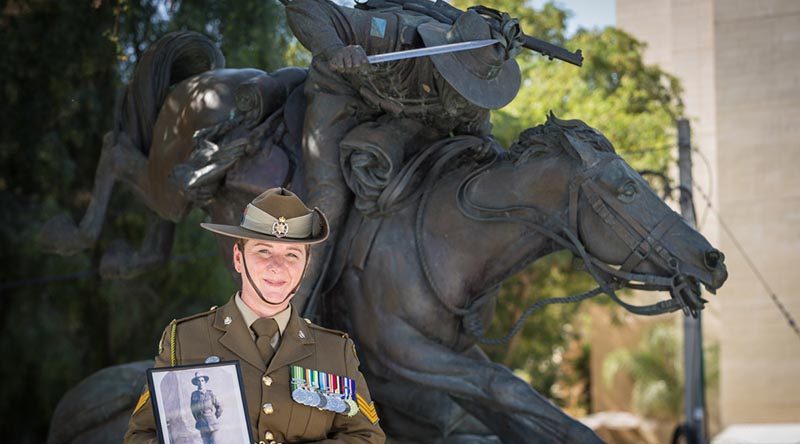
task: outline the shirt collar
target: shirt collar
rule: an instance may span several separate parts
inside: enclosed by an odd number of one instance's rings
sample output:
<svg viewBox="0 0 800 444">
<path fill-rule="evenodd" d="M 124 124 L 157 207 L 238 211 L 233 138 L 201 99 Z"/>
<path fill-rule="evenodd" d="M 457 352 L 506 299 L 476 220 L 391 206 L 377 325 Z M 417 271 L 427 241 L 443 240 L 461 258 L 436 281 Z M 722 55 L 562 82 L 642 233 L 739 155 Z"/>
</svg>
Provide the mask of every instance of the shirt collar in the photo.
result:
<svg viewBox="0 0 800 444">
<path fill-rule="evenodd" d="M 245 323 L 249 329 L 255 321 L 261 318 L 242 300 L 239 291 L 235 296 L 235 303 L 240 312 Z M 292 306 L 290 303 L 287 308 L 271 317 L 278 323 L 279 333 L 282 335 L 288 324 L 292 313 Z"/>
</svg>

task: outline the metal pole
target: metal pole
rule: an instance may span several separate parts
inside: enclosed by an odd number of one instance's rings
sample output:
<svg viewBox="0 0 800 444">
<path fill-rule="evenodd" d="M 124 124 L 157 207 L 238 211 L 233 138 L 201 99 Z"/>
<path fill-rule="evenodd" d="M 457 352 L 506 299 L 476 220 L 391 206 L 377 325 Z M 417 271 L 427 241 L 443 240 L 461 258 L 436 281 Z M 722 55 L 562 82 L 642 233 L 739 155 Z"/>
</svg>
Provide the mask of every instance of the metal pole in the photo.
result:
<svg viewBox="0 0 800 444">
<path fill-rule="evenodd" d="M 686 315 L 683 320 L 684 334 L 684 407 L 686 430 L 689 444 L 707 444 L 706 424 L 705 391 L 702 327 L 702 312 L 699 312 L 696 319 Z M 691 130 L 688 119 L 678 119 L 678 136 L 679 154 L 678 158 L 680 189 L 680 207 L 682 216 L 691 227 L 696 228 L 696 222 L 693 203 L 691 197 L 692 185 Z"/>
</svg>

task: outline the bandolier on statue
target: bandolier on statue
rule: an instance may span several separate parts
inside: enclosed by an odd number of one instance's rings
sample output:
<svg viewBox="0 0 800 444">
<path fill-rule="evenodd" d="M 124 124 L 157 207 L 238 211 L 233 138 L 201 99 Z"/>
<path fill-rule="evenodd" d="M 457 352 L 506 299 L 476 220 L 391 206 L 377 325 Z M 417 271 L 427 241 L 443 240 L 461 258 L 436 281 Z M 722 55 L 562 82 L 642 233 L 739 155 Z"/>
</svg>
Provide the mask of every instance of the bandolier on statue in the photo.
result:
<svg viewBox="0 0 800 444">
<path fill-rule="evenodd" d="M 490 136 L 489 110 L 503 107 L 516 96 L 520 83 L 520 70 L 513 57 L 521 50 L 523 41 L 517 20 L 504 13 L 484 8 L 459 13 L 452 24 L 443 23 L 423 8 L 418 11 L 404 9 L 402 4 L 370 1 L 353 8 L 341 7 L 328 0 L 283 0 L 289 24 L 299 41 L 314 55 L 305 86 L 307 105 L 302 143 L 305 179 L 311 205 L 323 208 L 334 227 L 342 226 L 350 204 L 351 189 L 356 191 L 355 206 L 367 216 L 376 212 L 373 198 L 380 192 L 381 186 L 417 148 L 450 135 Z M 496 39 L 499 43 L 477 49 L 370 65 L 367 56 L 371 55 L 483 39 Z M 354 159 L 342 154 L 358 149 L 373 156 Z M 314 282 L 326 260 L 321 260 L 309 271 Z M 354 167 L 367 171 L 358 161 L 368 163 L 369 174 L 349 174 Z"/>
</svg>

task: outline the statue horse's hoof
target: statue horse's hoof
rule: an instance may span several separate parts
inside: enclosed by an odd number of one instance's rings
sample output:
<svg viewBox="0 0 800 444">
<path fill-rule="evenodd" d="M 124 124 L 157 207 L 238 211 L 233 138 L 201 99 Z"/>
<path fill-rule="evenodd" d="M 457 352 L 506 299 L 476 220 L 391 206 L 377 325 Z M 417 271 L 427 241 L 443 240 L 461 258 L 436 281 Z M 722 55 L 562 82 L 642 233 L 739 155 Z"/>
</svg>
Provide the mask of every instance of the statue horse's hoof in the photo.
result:
<svg viewBox="0 0 800 444">
<path fill-rule="evenodd" d="M 61 213 L 48 220 L 41 228 L 36 238 L 36 243 L 39 248 L 47 252 L 58 254 L 64 256 L 76 254 L 91 248 L 94 242 L 83 235 L 70 215 L 66 213 Z"/>
</svg>

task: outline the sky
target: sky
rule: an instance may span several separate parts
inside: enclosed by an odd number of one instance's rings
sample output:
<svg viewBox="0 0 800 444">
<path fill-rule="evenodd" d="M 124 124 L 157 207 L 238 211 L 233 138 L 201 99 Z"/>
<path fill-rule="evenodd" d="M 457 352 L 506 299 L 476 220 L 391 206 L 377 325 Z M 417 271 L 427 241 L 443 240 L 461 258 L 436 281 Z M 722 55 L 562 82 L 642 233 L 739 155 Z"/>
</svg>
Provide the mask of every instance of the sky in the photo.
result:
<svg viewBox="0 0 800 444">
<path fill-rule="evenodd" d="M 573 14 L 567 23 L 567 35 L 571 35 L 576 30 L 580 27 L 591 29 L 615 25 L 615 0 L 555 0 L 556 5 L 563 9 L 570 10 Z M 527 0 L 530 5 L 536 8 L 540 8 L 549 0 Z M 353 0 L 336 0 L 338 3 L 350 6 L 353 4 Z M 485 5 L 491 7 L 491 1 L 485 1 Z M 476 0 L 475 4 L 481 4 L 481 0 Z"/>
<path fill-rule="evenodd" d="M 576 30 L 580 27 L 591 29 L 615 25 L 615 0 L 556 0 L 555 3 L 559 8 L 570 10 L 573 14 L 567 23 L 567 35 L 571 35 Z M 538 9 L 548 1 L 546 0 L 527 0 L 531 5 Z"/>
</svg>

